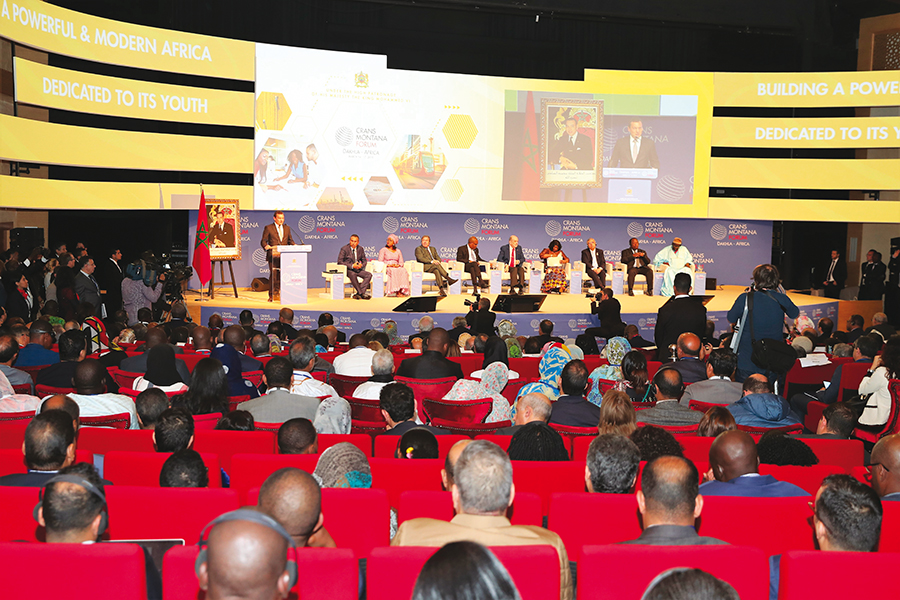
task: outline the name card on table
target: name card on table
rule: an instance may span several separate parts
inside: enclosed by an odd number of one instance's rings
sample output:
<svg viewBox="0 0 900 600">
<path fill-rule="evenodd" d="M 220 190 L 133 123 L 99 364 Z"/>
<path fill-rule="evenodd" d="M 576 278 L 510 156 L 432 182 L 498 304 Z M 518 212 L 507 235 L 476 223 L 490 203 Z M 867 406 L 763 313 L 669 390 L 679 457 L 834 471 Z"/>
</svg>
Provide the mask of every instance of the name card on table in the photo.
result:
<svg viewBox="0 0 900 600">
<path fill-rule="evenodd" d="M 612 276 L 611 288 L 612 288 L 614 295 L 622 295 L 625 293 L 624 286 L 625 273 L 622 271 L 613 271 Z"/>
<path fill-rule="evenodd" d="M 461 270 L 455 269 L 448 272 L 450 278 L 458 280 L 455 283 L 449 286 L 449 295 L 461 295 L 462 279 L 462 274 Z"/>
<path fill-rule="evenodd" d="M 692 295 L 705 295 L 706 289 L 706 283 L 707 275 L 705 271 L 698 271 L 694 273 L 693 288 Z"/>
<path fill-rule="evenodd" d="M 537 270 L 532 270 L 529 274 L 529 294 L 541 294 L 541 271 Z"/>
<path fill-rule="evenodd" d="M 570 274 L 570 280 L 569 293 L 579 295 L 582 293 L 582 287 L 583 277 L 584 273 L 582 271 L 573 269 Z"/>
<path fill-rule="evenodd" d="M 336 273 L 331 275 L 330 290 L 330 298 L 333 300 L 340 300 L 344 298 L 344 275 L 340 273 Z"/>
<path fill-rule="evenodd" d="M 654 291 L 654 295 L 662 295 L 663 282 L 665 273 L 663 272 L 654 272 L 654 282 L 653 287 Z"/>
<path fill-rule="evenodd" d="M 371 281 L 371 294 L 373 298 L 384 298 L 384 272 L 377 272 L 373 274 Z"/>
<path fill-rule="evenodd" d="M 492 269 L 490 272 L 489 293 L 494 294 L 502 294 L 502 271 L 498 269 Z"/>
<path fill-rule="evenodd" d="M 415 271 L 411 273 L 410 282 L 410 294 L 413 296 L 422 296 L 422 283 L 424 272 Z"/>
</svg>

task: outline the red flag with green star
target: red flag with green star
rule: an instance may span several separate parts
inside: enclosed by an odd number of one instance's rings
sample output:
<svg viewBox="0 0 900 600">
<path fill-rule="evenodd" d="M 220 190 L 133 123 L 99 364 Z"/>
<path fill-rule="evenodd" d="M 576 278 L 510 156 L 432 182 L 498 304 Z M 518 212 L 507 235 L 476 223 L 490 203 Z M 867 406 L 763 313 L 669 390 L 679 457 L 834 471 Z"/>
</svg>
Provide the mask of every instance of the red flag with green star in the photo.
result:
<svg viewBox="0 0 900 600">
<path fill-rule="evenodd" d="M 195 239 L 195 246 L 192 261 L 192 266 L 199 280 L 202 288 L 211 278 L 211 264 L 208 233 L 208 216 L 204 193 L 201 189 L 201 193 Z"/>
<path fill-rule="evenodd" d="M 536 116 L 534 108 L 533 93 L 528 91 L 525 113 L 525 125 L 523 137 L 523 161 L 521 175 L 520 201 L 540 201 L 540 180 L 539 173 L 540 163 L 539 142 L 537 132 Z"/>
</svg>

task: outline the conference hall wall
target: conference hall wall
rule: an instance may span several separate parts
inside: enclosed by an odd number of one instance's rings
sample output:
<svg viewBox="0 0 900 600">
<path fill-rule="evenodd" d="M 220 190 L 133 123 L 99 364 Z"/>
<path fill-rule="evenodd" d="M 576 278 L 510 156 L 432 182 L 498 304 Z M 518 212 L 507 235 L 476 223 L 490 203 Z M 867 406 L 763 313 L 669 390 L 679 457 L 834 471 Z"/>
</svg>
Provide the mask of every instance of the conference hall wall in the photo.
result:
<svg viewBox="0 0 900 600">
<path fill-rule="evenodd" d="M 289 222 L 315 245 L 313 269 L 334 258 L 338 246 L 354 228 L 374 255 L 388 229 L 414 238 L 424 222 L 440 247 L 455 248 L 472 229 L 482 236 L 487 256 L 511 233 L 519 233 L 525 247 L 538 249 L 556 234 L 565 239 L 566 252 L 575 253 L 589 229 L 604 250 L 620 252 L 632 223 L 639 225 L 651 250 L 678 235 L 704 259 L 731 266 L 736 256 L 750 266 L 767 260 L 771 220 L 900 222 L 900 202 L 790 199 L 794 189 L 886 190 L 900 188 L 900 160 L 752 159 L 753 149 L 900 147 L 900 121 L 895 117 L 827 119 L 713 117 L 716 108 L 893 106 L 900 103 L 898 72 L 767 74 L 634 72 L 587 70 L 582 81 L 532 80 L 390 70 L 387 57 L 274 46 L 151 28 L 89 16 L 33 0 L 3 1 L 0 11 L 0 37 L 58 56 L 75 57 L 78 71 L 16 58 L 13 64 L 17 103 L 109 117 L 110 128 L 65 125 L 0 114 L 0 158 L 17 163 L 74 166 L 107 174 L 101 179 L 66 169 L 67 179 L 0 176 L 0 195 L 3 206 L 48 209 L 197 209 L 199 186 L 177 183 L 185 178 L 204 182 L 207 200 L 238 200 L 243 213 L 242 236 L 249 246 L 236 270 L 243 286 L 258 267 L 252 261 L 259 237 L 253 226 L 267 221 L 272 208 L 289 210 Z M 643 129 L 642 153 L 656 152 L 629 169 L 628 128 L 639 119 Z M 157 134 L 140 131 L 145 120 L 191 124 L 199 134 Z M 710 189 L 780 189 L 780 199 L 710 195 Z M 746 267 L 724 269 L 709 262 L 709 272 L 723 282 L 746 282 Z M 715 148 L 747 149 L 747 158 L 711 157 Z M 568 126 L 576 132 L 578 151 L 563 158 Z M 118 65 L 117 76 L 108 75 L 102 65 Z M 400 248 L 411 254 L 412 241 L 404 239 Z M 227 185 L 237 174 L 247 185 Z"/>
</svg>

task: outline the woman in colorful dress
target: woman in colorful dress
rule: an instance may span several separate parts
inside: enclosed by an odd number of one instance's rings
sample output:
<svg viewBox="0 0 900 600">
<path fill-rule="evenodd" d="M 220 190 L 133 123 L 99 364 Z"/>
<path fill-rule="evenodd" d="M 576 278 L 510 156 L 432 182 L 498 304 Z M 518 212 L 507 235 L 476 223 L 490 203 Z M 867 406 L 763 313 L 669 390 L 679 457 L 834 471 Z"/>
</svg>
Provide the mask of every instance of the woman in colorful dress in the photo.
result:
<svg viewBox="0 0 900 600">
<path fill-rule="evenodd" d="M 545 272 L 541 287 L 541 293 L 564 293 L 568 291 L 568 283 L 566 277 L 566 269 L 565 265 L 569 263 L 569 259 L 566 254 L 562 251 L 560 240 L 552 240 L 547 248 L 543 249 L 539 256 L 544 262 L 545 267 L 544 272 Z M 551 267 L 547 265 L 548 258 L 560 258 L 560 266 Z"/>
</svg>

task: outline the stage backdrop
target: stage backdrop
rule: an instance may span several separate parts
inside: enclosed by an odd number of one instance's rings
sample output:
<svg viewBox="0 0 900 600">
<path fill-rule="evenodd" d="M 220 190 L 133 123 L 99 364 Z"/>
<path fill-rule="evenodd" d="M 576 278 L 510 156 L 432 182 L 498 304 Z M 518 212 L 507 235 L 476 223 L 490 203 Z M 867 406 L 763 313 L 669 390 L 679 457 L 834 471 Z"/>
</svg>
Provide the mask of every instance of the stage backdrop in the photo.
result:
<svg viewBox="0 0 900 600">
<path fill-rule="evenodd" d="M 594 217 L 569 218 L 516 215 L 417 214 L 325 213 L 287 212 L 285 223 L 290 226 L 296 244 L 302 241 L 313 246 L 309 259 L 309 288 L 324 288 L 325 282 L 321 275 L 327 262 L 336 262 L 340 247 L 348 243 L 350 235 L 357 233 L 369 259 L 376 258 L 388 235 L 394 232 L 400 239 L 399 246 L 405 260 L 414 260 L 414 251 L 423 235 L 430 235 L 432 246 L 438 248 L 442 259 L 455 259 L 457 248 L 471 236 L 478 238 L 480 255 L 486 260 L 496 259 L 500 248 L 513 233 L 518 236 L 527 260 L 539 260 L 538 254 L 553 239 L 559 239 L 571 261 L 577 261 L 589 238 L 595 238 L 607 261 L 618 262 L 631 237 L 637 237 L 651 258 L 677 236 L 683 239 L 684 246 L 692 252 L 695 262 L 721 285 L 748 285 L 754 266 L 771 261 L 772 224 L 768 221 L 747 221 Z M 248 287 L 253 278 L 269 276 L 264 250 L 259 245 L 264 226 L 272 222 L 273 214 L 267 211 L 242 211 L 240 224 L 243 258 L 233 264 L 238 287 Z M 192 254 L 194 237 L 191 231 L 188 241 Z M 191 211 L 189 222 L 196 222 L 196 211 Z M 191 283 L 192 288 L 199 288 L 196 276 Z"/>
</svg>

